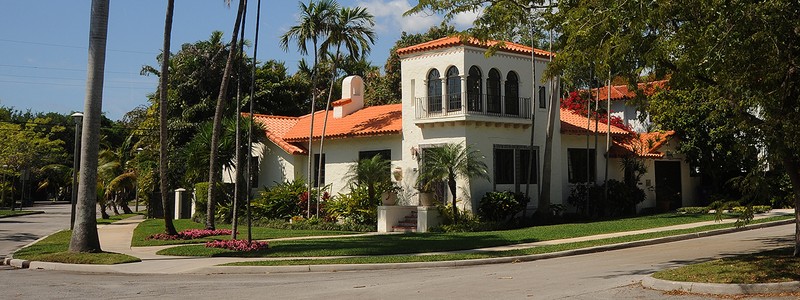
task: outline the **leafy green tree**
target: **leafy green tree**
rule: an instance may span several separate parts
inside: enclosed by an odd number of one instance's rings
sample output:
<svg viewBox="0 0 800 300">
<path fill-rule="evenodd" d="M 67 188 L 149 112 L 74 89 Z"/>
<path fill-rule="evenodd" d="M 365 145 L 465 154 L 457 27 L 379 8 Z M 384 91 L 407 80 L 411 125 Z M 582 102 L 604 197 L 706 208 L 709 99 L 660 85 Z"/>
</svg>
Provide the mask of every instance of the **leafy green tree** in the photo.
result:
<svg viewBox="0 0 800 300">
<path fill-rule="evenodd" d="M 23 172 L 41 173 L 45 170 L 54 175 L 49 183 L 57 183 L 57 173 L 49 171 L 58 171 L 56 165 L 66 159 L 67 155 L 63 149 L 63 141 L 52 138 L 56 133 L 64 131 L 64 126 L 48 126 L 41 129 L 39 124 L 50 124 L 50 119 L 35 119 L 22 124 L 0 122 L 0 165 L 4 166 L 2 171 L 8 180 L 19 175 Z"/>
<path fill-rule="evenodd" d="M 484 158 L 477 150 L 473 150 L 470 146 L 464 146 L 461 144 L 450 143 L 444 145 L 432 148 L 426 151 L 420 167 L 420 181 L 425 183 L 442 182 L 446 182 L 452 197 L 452 202 L 454 223 L 457 223 L 458 215 L 458 209 L 456 205 L 457 177 L 461 177 L 469 179 L 475 177 L 481 178 L 489 180 L 486 163 L 482 162 Z"/>
<path fill-rule="evenodd" d="M 768 0 L 764 1 L 692 1 L 648 3 L 645 10 L 641 1 L 579 1 L 561 2 L 550 23 L 559 32 L 564 47 L 556 58 L 551 73 L 574 77 L 572 64 L 594 60 L 602 62 L 597 64 L 603 73 L 611 70 L 613 74 L 627 78 L 632 85 L 643 70 L 651 70 L 658 76 L 669 74 L 669 90 L 682 91 L 706 100 L 718 107 L 729 107 L 732 114 L 727 123 L 733 128 L 749 127 L 752 131 L 742 131 L 743 136 L 754 131 L 753 137 L 764 146 L 770 162 L 781 165 L 789 176 L 795 196 L 796 206 L 800 203 L 800 121 L 800 71 L 800 28 L 795 20 L 800 19 L 800 11 L 795 0 Z M 795 256 L 800 256 L 800 218 L 798 218 L 795 236 Z M 800 217 L 800 209 L 795 213 Z"/>
<path fill-rule="evenodd" d="M 282 62 L 272 60 L 268 60 L 256 68 L 256 92 L 254 102 L 254 113 L 293 116 L 299 116 L 307 112 L 310 107 L 308 100 L 310 96 L 310 80 L 306 77 L 299 74 L 292 75 L 288 75 L 286 65 Z"/>
</svg>

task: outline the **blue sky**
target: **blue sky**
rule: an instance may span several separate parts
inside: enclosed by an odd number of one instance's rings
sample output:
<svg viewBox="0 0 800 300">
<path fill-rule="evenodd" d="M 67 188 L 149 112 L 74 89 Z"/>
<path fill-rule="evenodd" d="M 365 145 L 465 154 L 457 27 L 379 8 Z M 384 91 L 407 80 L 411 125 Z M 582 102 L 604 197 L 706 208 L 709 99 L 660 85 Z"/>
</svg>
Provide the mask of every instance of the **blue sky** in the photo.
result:
<svg viewBox="0 0 800 300">
<path fill-rule="evenodd" d="M 0 80 L 0 105 L 22 110 L 67 113 L 83 110 L 85 87 L 90 0 L 75 1 L 53 0 L 28 0 L 24 1 L 5 1 L 0 12 Z M 161 49 L 166 1 L 148 0 L 112 0 L 110 9 L 103 111 L 112 119 L 119 119 L 134 107 L 146 104 L 146 95 L 156 90 L 157 78 L 138 75 L 143 65 L 157 65 L 156 58 Z M 338 0 L 341 5 L 366 7 L 376 18 L 375 30 L 378 38 L 369 59 L 376 65 L 382 66 L 391 47 L 402 31 L 423 32 L 428 28 L 441 22 L 441 17 L 424 15 L 403 18 L 401 14 L 417 2 L 412 0 Z M 227 40 L 235 18 L 236 0 L 229 9 L 222 0 L 176 0 L 172 39 L 173 52 L 182 44 L 207 39 L 213 30 L 223 31 Z M 294 0 L 263 0 L 258 59 L 262 61 L 268 59 L 282 60 L 293 71 L 301 57 L 294 48 L 286 53 L 278 47 L 279 36 L 295 23 L 298 15 L 298 2 Z M 254 39 L 255 0 L 251 0 L 246 36 L 250 40 Z M 475 14 L 465 14 L 452 21 L 460 29 L 466 28 L 475 19 Z M 252 48 L 247 50 L 252 56 Z"/>
</svg>

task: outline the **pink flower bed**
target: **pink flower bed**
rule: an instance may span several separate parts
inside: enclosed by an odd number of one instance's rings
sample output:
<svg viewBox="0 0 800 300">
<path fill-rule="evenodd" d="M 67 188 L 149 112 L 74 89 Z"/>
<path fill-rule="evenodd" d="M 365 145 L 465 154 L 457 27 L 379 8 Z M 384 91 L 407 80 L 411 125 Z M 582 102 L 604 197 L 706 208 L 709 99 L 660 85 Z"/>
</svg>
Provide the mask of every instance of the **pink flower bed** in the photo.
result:
<svg viewBox="0 0 800 300">
<path fill-rule="evenodd" d="M 245 240 L 220 240 L 218 241 L 213 241 L 207 242 L 205 246 L 208 248 L 219 248 L 242 252 L 253 251 L 257 251 L 261 250 L 268 249 L 268 242 L 253 241 L 249 243 Z"/>
<path fill-rule="evenodd" d="M 232 231 L 228 229 L 219 229 L 215 230 L 201 229 L 190 229 L 179 232 L 177 235 L 170 235 L 162 233 L 152 235 L 147 238 L 149 240 L 183 240 L 196 239 L 210 236 L 223 235 L 231 235 Z"/>
</svg>

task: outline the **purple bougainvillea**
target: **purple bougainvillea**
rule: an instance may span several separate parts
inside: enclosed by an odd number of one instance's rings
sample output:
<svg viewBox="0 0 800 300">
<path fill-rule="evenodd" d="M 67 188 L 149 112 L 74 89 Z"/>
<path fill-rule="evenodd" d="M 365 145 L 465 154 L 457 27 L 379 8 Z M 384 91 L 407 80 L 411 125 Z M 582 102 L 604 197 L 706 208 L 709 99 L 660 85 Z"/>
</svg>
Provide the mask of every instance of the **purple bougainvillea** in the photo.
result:
<svg viewBox="0 0 800 300">
<path fill-rule="evenodd" d="M 209 248 L 219 248 L 242 252 L 253 251 L 257 251 L 261 250 L 268 249 L 268 242 L 262 241 L 253 241 L 249 243 L 245 240 L 221 240 L 217 241 L 213 241 L 207 242 L 205 246 Z"/>
<path fill-rule="evenodd" d="M 228 229 L 219 229 L 215 230 L 201 229 L 189 229 L 180 232 L 176 235 L 170 235 L 161 233 L 152 235 L 147 238 L 149 240 L 185 240 L 196 239 L 210 236 L 225 235 L 231 235 L 232 231 Z"/>
</svg>

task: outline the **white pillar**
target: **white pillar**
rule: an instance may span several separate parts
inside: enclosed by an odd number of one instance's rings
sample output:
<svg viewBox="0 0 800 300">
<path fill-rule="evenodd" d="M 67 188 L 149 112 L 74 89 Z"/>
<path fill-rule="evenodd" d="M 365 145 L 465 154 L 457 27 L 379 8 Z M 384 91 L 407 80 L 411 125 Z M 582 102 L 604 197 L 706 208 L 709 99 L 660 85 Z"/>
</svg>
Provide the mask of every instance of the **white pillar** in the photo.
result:
<svg viewBox="0 0 800 300">
<path fill-rule="evenodd" d="M 180 219 L 181 217 L 182 205 L 181 206 L 183 196 L 183 192 L 187 191 L 183 188 L 179 188 L 175 190 L 175 198 L 174 215 L 174 219 Z"/>
</svg>

